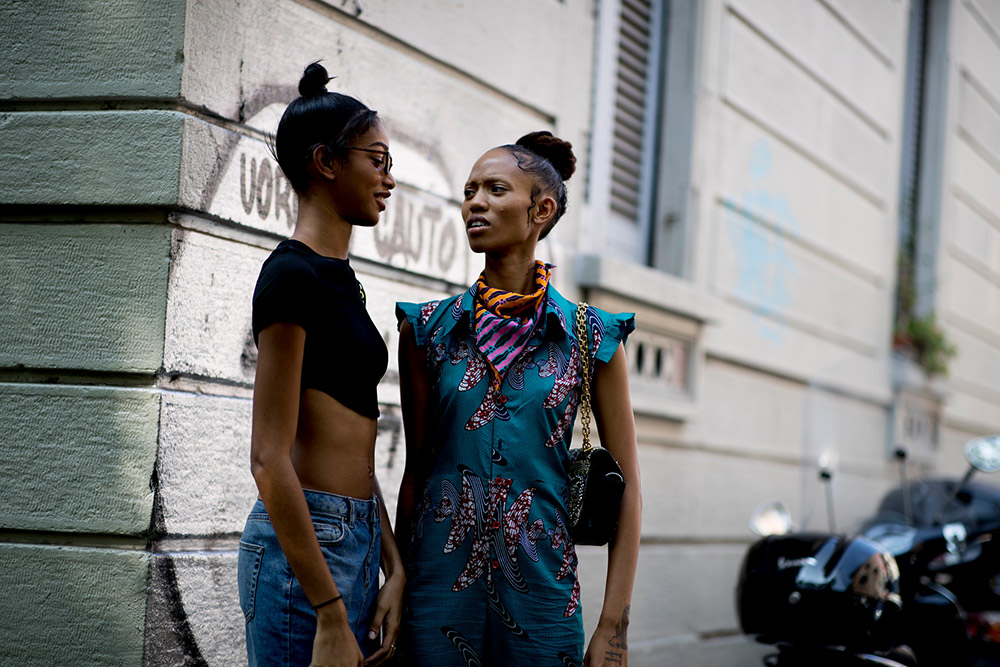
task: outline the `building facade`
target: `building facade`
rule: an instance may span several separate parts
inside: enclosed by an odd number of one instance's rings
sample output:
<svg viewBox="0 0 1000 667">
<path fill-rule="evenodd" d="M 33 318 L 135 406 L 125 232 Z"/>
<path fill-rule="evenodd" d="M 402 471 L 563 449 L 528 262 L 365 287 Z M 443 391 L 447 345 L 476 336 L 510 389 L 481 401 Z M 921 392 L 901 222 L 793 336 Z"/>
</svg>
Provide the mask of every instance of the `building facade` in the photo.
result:
<svg viewBox="0 0 1000 667">
<path fill-rule="evenodd" d="M 787 500 L 800 527 L 851 529 L 898 479 L 893 450 L 905 446 L 912 474 L 962 472 L 962 442 L 1000 428 L 1000 69 L 1000 4 L 994 0 L 184 0 L 69 2 L 16 0 L 0 7 L 0 38 L 8 69 L 0 81 L 0 656 L 2 664 L 231 665 L 245 660 L 235 573 L 238 536 L 256 491 L 249 470 L 250 401 L 256 360 L 250 329 L 250 299 L 260 263 L 295 224 L 296 200 L 266 144 L 307 63 L 320 59 L 335 78 L 331 86 L 379 109 L 390 134 L 397 186 L 380 226 L 354 233 L 351 261 L 366 288 L 370 312 L 390 347 L 390 368 L 380 387 L 378 473 L 391 505 L 404 460 L 395 359 L 394 302 L 434 299 L 463 290 L 482 267 L 466 245 L 458 198 L 470 166 L 484 150 L 545 128 L 574 143 L 580 163 L 569 185 L 569 212 L 541 249 L 561 292 L 604 308 L 636 312 L 638 327 L 627 346 L 643 476 L 644 528 L 630 632 L 631 665 L 748 665 L 763 652 L 740 635 L 732 595 L 754 505 L 774 497 Z M 601 548 L 581 549 L 584 627 L 596 626 L 606 558 Z M 817 473 L 831 471 L 832 508 Z"/>
</svg>

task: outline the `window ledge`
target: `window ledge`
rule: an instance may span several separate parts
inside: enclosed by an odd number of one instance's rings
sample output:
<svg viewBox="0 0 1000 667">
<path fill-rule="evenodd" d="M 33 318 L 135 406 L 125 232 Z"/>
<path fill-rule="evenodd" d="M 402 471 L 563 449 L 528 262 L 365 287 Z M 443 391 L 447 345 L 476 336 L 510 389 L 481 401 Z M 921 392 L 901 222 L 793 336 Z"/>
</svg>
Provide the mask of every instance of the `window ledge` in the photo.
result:
<svg viewBox="0 0 1000 667">
<path fill-rule="evenodd" d="M 696 415 L 697 405 L 690 397 L 676 394 L 667 394 L 654 388 L 646 387 L 643 383 L 630 381 L 630 399 L 633 412 L 637 414 L 666 419 L 671 421 L 684 422 L 690 420 Z"/>
<path fill-rule="evenodd" d="M 893 353 L 891 360 L 891 369 L 894 394 L 891 413 L 891 432 L 889 441 L 890 457 L 897 447 L 903 447 L 911 461 L 928 464 L 934 464 L 940 447 L 940 426 L 942 406 L 949 392 L 946 382 L 940 377 L 929 377 L 915 361 L 899 353 Z"/>
<path fill-rule="evenodd" d="M 594 255 L 579 255 L 575 264 L 577 284 L 589 293 L 589 299 L 593 305 L 614 312 L 632 311 L 636 313 L 636 329 L 629 338 L 629 353 L 627 358 L 632 406 L 635 413 L 677 422 L 686 422 L 696 415 L 698 407 L 698 380 L 702 363 L 701 340 L 704 325 L 718 319 L 716 302 L 703 291 L 686 281 L 654 269 L 618 259 Z"/>
<path fill-rule="evenodd" d="M 703 324 L 715 322 L 718 318 L 717 309 L 706 293 L 689 282 L 653 268 L 614 258 L 591 254 L 582 254 L 575 259 L 576 283 L 582 287 L 599 289 L 676 314 Z"/>
<path fill-rule="evenodd" d="M 896 391 L 908 391 L 922 395 L 942 403 L 952 393 L 946 380 L 939 376 L 928 376 L 921 366 L 913 360 L 902 354 L 894 352 L 891 357 L 891 373 L 892 385 Z"/>
</svg>

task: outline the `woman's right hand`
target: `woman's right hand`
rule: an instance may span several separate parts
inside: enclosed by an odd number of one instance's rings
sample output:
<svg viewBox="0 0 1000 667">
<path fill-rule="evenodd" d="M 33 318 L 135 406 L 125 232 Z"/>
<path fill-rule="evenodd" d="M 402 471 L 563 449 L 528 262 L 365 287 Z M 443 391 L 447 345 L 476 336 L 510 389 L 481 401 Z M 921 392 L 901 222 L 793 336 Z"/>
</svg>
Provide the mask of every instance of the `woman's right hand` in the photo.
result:
<svg viewBox="0 0 1000 667">
<path fill-rule="evenodd" d="M 364 667 L 364 657 L 356 639 L 347 622 L 346 610 L 343 603 L 339 602 L 317 611 L 317 630 L 314 640 L 311 667 Z"/>
</svg>

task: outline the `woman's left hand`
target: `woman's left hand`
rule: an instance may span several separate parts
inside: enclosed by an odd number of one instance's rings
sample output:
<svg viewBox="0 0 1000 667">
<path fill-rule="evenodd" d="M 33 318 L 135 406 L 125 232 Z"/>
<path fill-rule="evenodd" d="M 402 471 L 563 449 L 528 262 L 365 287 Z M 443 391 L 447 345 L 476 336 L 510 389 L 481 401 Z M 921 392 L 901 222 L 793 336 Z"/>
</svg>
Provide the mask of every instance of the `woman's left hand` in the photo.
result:
<svg viewBox="0 0 1000 667">
<path fill-rule="evenodd" d="M 620 624 L 600 623 L 592 636 L 583 663 L 584 667 L 628 667 L 627 627 Z"/>
<path fill-rule="evenodd" d="M 630 602 L 636 571 L 641 531 L 642 501 L 634 418 L 630 402 L 627 364 L 623 345 L 621 343 L 609 362 L 596 368 L 592 397 L 600 441 L 616 459 L 621 467 L 626 486 L 621 503 L 616 534 L 609 547 L 608 567 L 604 601 L 597 628 L 591 640 L 584 662 L 585 667 L 623 667 L 628 665 L 627 633 L 629 624 Z"/>
<path fill-rule="evenodd" d="M 394 655 L 395 651 L 395 643 L 399 633 L 403 603 L 403 595 L 405 587 L 405 576 L 400 572 L 388 577 L 383 584 L 379 592 L 376 603 L 376 608 L 370 628 L 369 638 L 374 640 L 382 629 L 382 638 L 381 647 L 365 660 L 365 665 L 371 667 L 381 664 Z"/>
</svg>

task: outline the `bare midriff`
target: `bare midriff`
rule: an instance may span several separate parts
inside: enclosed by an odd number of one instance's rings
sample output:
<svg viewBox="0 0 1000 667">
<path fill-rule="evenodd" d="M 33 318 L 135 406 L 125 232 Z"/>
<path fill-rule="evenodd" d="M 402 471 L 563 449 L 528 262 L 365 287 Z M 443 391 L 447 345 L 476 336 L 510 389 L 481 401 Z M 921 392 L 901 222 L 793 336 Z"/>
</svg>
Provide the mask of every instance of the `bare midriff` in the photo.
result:
<svg viewBox="0 0 1000 667">
<path fill-rule="evenodd" d="M 306 389 L 301 394 L 299 418 L 295 442 L 291 454 L 292 464 L 304 489 L 309 489 L 362 499 L 371 499 L 374 492 L 374 454 L 378 420 L 363 416 L 348 408 L 326 393 L 313 389 Z"/>
</svg>

